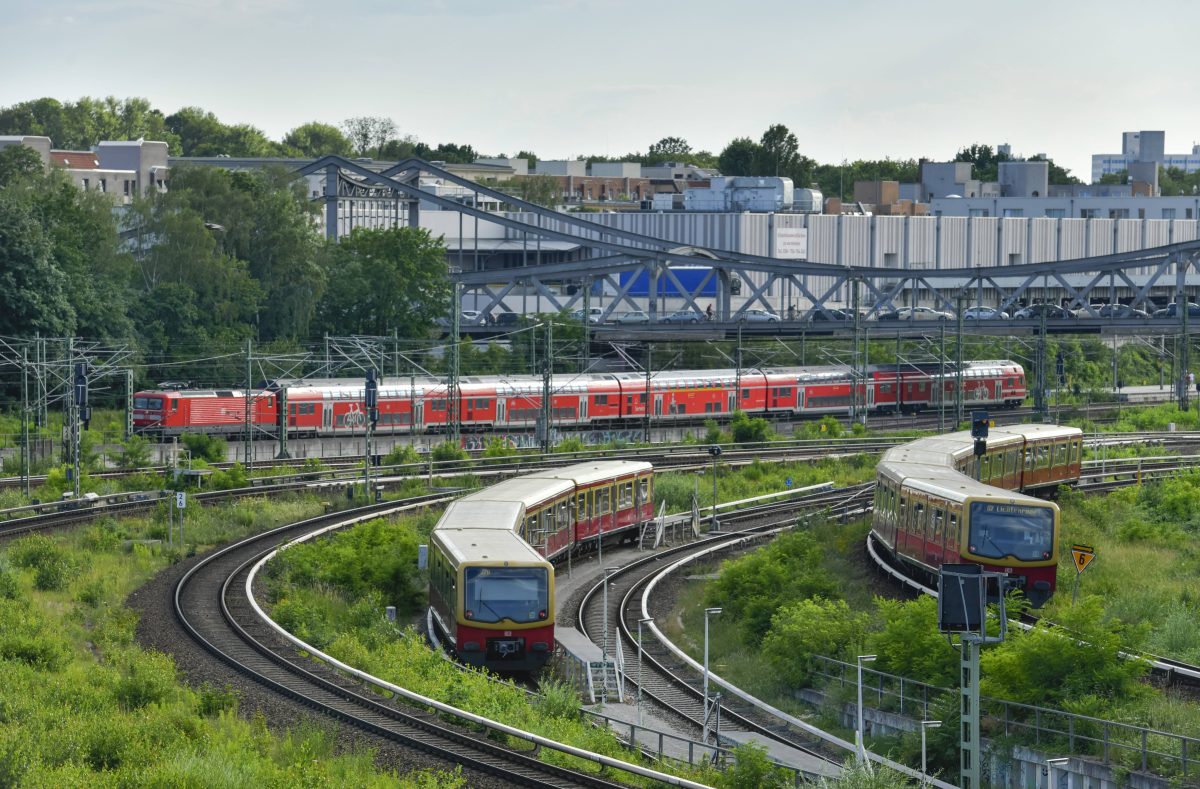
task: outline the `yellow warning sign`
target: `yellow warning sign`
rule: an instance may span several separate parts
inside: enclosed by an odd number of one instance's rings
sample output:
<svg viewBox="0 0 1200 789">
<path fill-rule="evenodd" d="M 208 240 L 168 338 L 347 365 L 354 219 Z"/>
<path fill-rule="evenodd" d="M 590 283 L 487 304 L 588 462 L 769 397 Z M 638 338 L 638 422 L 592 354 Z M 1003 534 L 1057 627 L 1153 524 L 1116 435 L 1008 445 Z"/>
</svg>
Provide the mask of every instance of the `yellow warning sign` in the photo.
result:
<svg viewBox="0 0 1200 789">
<path fill-rule="evenodd" d="M 1082 573 L 1091 564 L 1095 557 L 1094 547 L 1076 544 L 1072 546 L 1071 552 L 1078 573 Z"/>
</svg>

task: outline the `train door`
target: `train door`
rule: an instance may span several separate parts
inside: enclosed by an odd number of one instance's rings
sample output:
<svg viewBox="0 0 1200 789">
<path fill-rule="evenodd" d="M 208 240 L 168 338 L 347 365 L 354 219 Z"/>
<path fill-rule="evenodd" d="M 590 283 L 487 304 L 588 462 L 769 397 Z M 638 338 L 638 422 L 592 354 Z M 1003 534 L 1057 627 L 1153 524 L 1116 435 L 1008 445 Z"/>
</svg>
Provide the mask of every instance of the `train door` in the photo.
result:
<svg viewBox="0 0 1200 789">
<path fill-rule="evenodd" d="M 737 410 L 737 391 L 734 389 L 728 393 L 728 411 L 732 413 Z"/>
<path fill-rule="evenodd" d="M 496 425 L 498 426 L 504 423 L 506 418 L 505 411 L 506 413 L 506 400 L 502 397 L 497 397 L 496 414 Z"/>
<path fill-rule="evenodd" d="M 588 407 L 589 395 L 585 393 L 579 396 L 579 417 L 578 421 L 583 422 L 588 422 Z"/>
<path fill-rule="evenodd" d="M 333 408 L 332 403 L 326 402 L 322 404 L 322 428 L 327 431 L 331 429 L 333 424 Z"/>
<path fill-rule="evenodd" d="M 796 411 L 803 411 L 805 406 L 804 404 L 805 390 L 803 386 L 797 386 L 796 407 Z"/>
<path fill-rule="evenodd" d="M 663 408 L 663 395 L 659 393 L 654 394 L 653 412 L 654 416 L 658 417 L 662 416 Z"/>
<path fill-rule="evenodd" d="M 866 391 L 866 403 L 868 410 L 872 410 L 875 404 L 876 386 L 874 382 L 867 382 L 864 387 Z"/>
</svg>

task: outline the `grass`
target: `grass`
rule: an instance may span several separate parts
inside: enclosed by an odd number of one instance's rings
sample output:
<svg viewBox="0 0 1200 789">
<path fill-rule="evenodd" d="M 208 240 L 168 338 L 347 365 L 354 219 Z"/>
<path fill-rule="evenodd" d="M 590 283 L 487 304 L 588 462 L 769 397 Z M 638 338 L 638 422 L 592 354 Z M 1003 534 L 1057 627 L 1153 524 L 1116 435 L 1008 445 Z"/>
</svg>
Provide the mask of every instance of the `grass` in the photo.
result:
<svg viewBox="0 0 1200 789">
<path fill-rule="evenodd" d="M 8 543 L 0 557 L 0 785 L 59 786 L 236 786 L 261 785 L 464 786 L 460 774 L 427 772 L 400 775 L 376 771 L 370 751 L 338 755 L 328 729 L 302 726 L 273 735 L 261 720 L 245 720 L 237 715 L 237 695 L 221 688 L 189 688 L 180 681 L 170 656 L 141 649 L 133 639 L 137 616 L 123 604 L 127 595 L 179 557 L 156 540 L 166 531 L 160 513 L 145 517 L 100 523 L 53 536 L 33 535 Z M 203 549 L 216 543 L 317 514 L 325 507 L 313 497 L 274 502 L 247 499 L 223 508 L 189 510 L 189 534 Z"/>
</svg>

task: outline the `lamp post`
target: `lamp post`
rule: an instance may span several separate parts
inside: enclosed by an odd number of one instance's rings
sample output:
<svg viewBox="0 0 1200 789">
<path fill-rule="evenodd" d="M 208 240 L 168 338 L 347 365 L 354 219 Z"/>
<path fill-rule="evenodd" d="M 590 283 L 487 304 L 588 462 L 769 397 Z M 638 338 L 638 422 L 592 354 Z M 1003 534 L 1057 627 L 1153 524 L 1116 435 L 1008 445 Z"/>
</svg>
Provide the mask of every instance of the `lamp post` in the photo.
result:
<svg viewBox="0 0 1200 789">
<path fill-rule="evenodd" d="M 637 710 L 637 721 L 639 728 L 642 724 L 642 707 L 641 703 L 642 697 L 643 673 L 643 651 L 642 630 L 643 624 L 652 622 L 654 618 L 642 618 L 638 620 L 638 667 L 637 698 L 636 702 Z"/>
<path fill-rule="evenodd" d="M 605 567 L 603 571 L 603 626 L 602 659 L 603 682 L 602 689 L 602 703 L 607 703 L 608 656 L 608 621 L 609 617 L 608 594 L 609 577 L 618 570 L 617 568 Z"/>
<path fill-rule="evenodd" d="M 925 786 L 927 782 L 926 740 L 926 735 L 927 729 L 938 728 L 943 724 L 940 720 L 921 720 L 921 785 Z"/>
<path fill-rule="evenodd" d="M 709 620 L 711 615 L 718 615 L 722 612 L 722 608 L 705 608 L 704 653 L 703 696 L 703 742 L 707 745 L 707 740 L 709 721 Z"/>
<path fill-rule="evenodd" d="M 863 714 L 863 683 L 862 679 L 863 663 L 876 661 L 876 655 L 859 655 L 857 659 L 857 697 L 856 720 L 856 755 L 859 763 L 869 763 L 866 757 Z"/>
</svg>

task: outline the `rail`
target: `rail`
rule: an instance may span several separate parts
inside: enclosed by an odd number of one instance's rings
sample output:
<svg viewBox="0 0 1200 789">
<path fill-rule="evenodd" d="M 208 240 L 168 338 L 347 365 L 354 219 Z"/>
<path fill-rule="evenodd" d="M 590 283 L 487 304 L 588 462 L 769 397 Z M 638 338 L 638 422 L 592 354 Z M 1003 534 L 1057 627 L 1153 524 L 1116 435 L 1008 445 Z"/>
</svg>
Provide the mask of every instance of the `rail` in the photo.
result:
<svg viewBox="0 0 1200 789">
<path fill-rule="evenodd" d="M 688 789 L 708 789 L 706 785 L 565 744 L 441 702 L 401 687 L 342 662 L 293 635 L 269 617 L 261 608 L 253 594 L 253 583 L 258 572 L 281 550 L 346 526 L 348 521 L 321 528 L 290 541 L 268 553 L 258 560 L 248 574 L 245 584 L 246 599 L 255 613 L 269 628 L 307 654 L 341 672 L 372 686 L 394 694 L 408 701 L 469 722 L 531 743 L 608 767 Z"/>
</svg>

